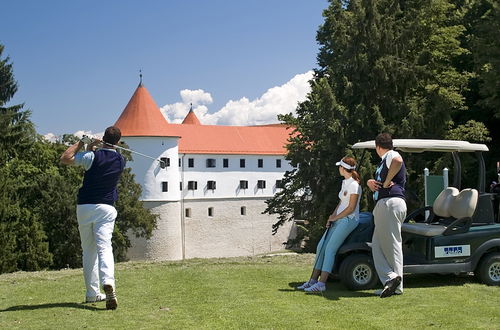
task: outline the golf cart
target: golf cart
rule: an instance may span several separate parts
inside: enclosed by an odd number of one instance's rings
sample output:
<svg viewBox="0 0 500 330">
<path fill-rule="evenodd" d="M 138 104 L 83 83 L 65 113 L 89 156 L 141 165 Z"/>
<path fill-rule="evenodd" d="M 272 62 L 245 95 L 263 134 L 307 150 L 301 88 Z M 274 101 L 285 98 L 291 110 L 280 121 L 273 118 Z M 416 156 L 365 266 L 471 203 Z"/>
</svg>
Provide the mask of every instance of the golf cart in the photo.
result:
<svg viewBox="0 0 500 330">
<path fill-rule="evenodd" d="M 402 238 L 404 262 L 404 273 L 416 274 L 433 273 L 452 273 L 456 274 L 473 272 L 480 281 L 489 285 L 500 285 L 500 216 L 499 211 L 500 189 L 494 189 L 489 193 L 485 191 L 485 164 L 481 153 L 489 150 L 484 144 L 473 144 L 463 141 L 403 139 L 393 139 L 394 149 L 403 152 L 414 152 L 418 153 L 426 151 L 451 152 L 454 160 L 454 168 L 453 183 L 439 194 L 432 205 L 409 212 L 402 226 Z M 362 212 L 359 225 L 346 239 L 338 251 L 332 275 L 339 278 L 344 285 L 352 290 L 361 290 L 373 288 L 379 281 L 373 263 L 371 252 L 371 240 L 374 227 L 371 213 Z M 476 189 L 461 189 L 461 166 L 459 154 L 464 152 L 474 152 L 478 158 L 479 178 Z M 354 144 L 352 149 L 375 149 L 375 141 L 368 141 Z"/>
</svg>

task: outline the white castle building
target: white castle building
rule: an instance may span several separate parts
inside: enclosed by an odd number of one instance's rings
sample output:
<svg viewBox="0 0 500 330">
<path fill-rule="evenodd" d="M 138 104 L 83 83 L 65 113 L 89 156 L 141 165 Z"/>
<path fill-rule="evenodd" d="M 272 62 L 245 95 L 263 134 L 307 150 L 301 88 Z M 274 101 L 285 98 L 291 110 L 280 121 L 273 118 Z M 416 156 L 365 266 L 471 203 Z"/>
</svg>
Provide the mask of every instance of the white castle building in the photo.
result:
<svg viewBox="0 0 500 330">
<path fill-rule="evenodd" d="M 169 124 L 146 89 L 141 82 L 115 124 L 122 132 L 122 139 L 133 149 L 162 160 L 167 166 L 161 169 L 160 162 L 134 155 L 134 160 L 128 164 L 142 188 L 142 200 L 144 205 L 159 216 L 157 227 L 150 240 L 132 238 L 132 247 L 128 251 L 130 259 L 171 260 L 194 258 L 243 256 L 265 253 L 282 249 L 294 230 L 291 224 L 281 227 L 276 235 L 272 235 L 272 225 L 277 221 L 277 217 L 262 213 L 266 207 L 265 201 L 279 191 L 284 172 L 293 169 L 284 158 L 286 151 L 285 146 L 290 132 L 284 125 L 235 126 L 202 125 L 193 111 L 189 112 L 182 124 Z"/>
</svg>

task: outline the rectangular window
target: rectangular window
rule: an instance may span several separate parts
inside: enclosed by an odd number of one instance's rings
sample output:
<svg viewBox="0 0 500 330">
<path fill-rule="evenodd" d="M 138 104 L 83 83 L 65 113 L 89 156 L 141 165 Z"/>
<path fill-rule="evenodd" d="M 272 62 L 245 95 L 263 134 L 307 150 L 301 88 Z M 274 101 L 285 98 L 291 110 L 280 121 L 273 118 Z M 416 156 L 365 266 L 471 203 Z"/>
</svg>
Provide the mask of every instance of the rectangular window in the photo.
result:
<svg viewBox="0 0 500 330">
<path fill-rule="evenodd" d="M 241 180 L 240 183 L 239 187 L 241 188 L 239 189 L 248 189 L 248 181 L 244 180 Z"/>
<path fill-rule="evenodd" d="M 207 189 L 211 190 L 215 190 L 216 188 L 216 181 L 207 181 Z"/>
<path fill-rule="evenodd" d="M 282 180 L 276 180 L 276 187 L 277 189 L 281 189 L 285 187 L 284 186 Z"/>
<path fill-rule="evenodd" d="M 208 210 L 208 215 L 209 217 L 213 217 L 214 215 L 214 209 L 213 207 L 209 207 Z"/>
<path fill-rule="evenodd" d="M 179 183 L 180 191 L 184 190 L 183 189 L 183 182 L 179 182 L 180 184 Z"/>
<path fill-rule="evenodd" d="M 168 192 L 168 182 L 162 182 L 162 192 Z"/>
<path fill-rule="evenodd" d="M 244 206 L 243 205 L 240 209 L 240 213 L 242 216 L 246 215 L 246 207 Z"/>
<path fill-rule="evenodd" d="M 164 165 L 165 167 L 169 167 L 170 165 L 170 158 L 165 157 L 161 157 L 160 160 Z"/>
<path fill-rule="evenodd" d="M 197 181 L 188 181 L 188 190 L 197 190 Z"/>
<path fill-rule="evenodd" d="M 193 168 L 194 166 L 194 158 L 189 158 L 188 161 L 188 166 L 189 168 Z"/>
<path fill-rule="evenodd" d="M 265 189 L 266 187 L 266 181 L 264 180 L 258 180 L 257 184 L 257 188 L 261 189 Z"/>
<path fill-rule="evenodd" d="M 263 166 L 263 159 L 258 159 L 258 168 L 262 168 Z"/>
<path fill-rule="evenodd" d="M 240 168 L 245 168 L 245 159 L 240 159 Z"/>
<path fill-rule="evenodd" d="M 206 167 L 208 168 L 212 168 L 216 167 L 216 159 L 206 159 Z"/>
<path fill-rule="evenodd" d="M 229 166 L 229 159 L 225 158 L 224 160 L 223 158 L 223 166 L 224 168 L 228 168 Z"/>
<path fill-rule="evenodd" d="M 178 166 L 181 167 L 182 163 L 181 159 L 179 157 L 178 162 Z"/>
<path fill-rule="evenodd" d="M 186 218 L 190 218 L 191 216 L 191 210 L 190 208 L 186 208 L 185 211 L 185 216 Z"/>
<path fill-rule="evenodd" d="M 276 159 L 276 168 L 281 168 L 281 159 Z"/>
</svg>

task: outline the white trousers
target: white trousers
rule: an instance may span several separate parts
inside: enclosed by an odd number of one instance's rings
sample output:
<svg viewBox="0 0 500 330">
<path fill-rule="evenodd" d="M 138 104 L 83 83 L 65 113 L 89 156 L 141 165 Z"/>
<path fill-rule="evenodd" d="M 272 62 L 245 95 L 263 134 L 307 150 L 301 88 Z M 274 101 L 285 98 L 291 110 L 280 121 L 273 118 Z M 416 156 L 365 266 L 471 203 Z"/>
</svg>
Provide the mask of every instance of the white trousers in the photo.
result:
<svg viewBox="0 0 500 330">
<path fill-rule="evenodd" d="M 384 284 L 389 280 L 399 276 L 403 279 L 403 256 L 402 247 L 401 226 L 406 216 L 407 209 L 405 200 L 399 198 L 385 198 L 378 201 L 373 211 L 375 228 L 372 240 L 372 253 L 375 267 L 380 280 Z M 403 280 L 398 288 L 403 292 Z"/>
<path fill-rule="evenodd" d="M 84 204 L 82 205 L 77 205 L 77 216 L 83 256 L 83 268 L 87 297 L 96 297 L 100 292 L 100 284 L 109 284 L 115 286 L 114 269 L 114 261 L 111 241 L 115 220 L 117 216 L 117 211 L 113 206 L 105 204 Z"/>
</svg>

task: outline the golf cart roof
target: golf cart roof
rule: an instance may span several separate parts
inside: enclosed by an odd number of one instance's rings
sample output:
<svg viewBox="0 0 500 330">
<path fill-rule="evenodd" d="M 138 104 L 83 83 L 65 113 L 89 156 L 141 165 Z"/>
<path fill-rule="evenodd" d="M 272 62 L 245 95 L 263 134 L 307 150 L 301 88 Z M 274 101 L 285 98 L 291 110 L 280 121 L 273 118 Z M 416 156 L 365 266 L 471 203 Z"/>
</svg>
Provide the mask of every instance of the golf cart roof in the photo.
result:
<svg viewBox="0 0 500 330">
<path fill-rule="evenodd" d="M 394 149 L 400 150 L 404 152 L 413 152 L 418 153 L 426 151 L 447 152 L 464 152 L 487 151 L 489 150 L 487 146 L 483 144 L 474 144 L 466 141 L 448 140 L 413 139 L 394 139 L 393 142 Z M 351 147 L 354 149 L 375 149 L 375 140 L 370 140 L 372 141 L 358 142 Z"/>
</svg>

